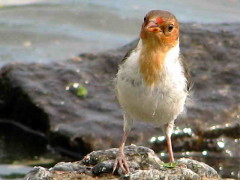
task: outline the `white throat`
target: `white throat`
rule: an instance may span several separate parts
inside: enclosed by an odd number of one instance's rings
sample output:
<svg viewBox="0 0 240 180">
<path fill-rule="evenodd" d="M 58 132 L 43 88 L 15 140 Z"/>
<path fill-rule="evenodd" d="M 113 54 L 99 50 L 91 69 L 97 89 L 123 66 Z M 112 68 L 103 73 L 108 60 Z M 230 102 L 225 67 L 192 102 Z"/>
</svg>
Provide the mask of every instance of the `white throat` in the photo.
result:
<svg viewBox="0 0 240 180">
<path fill-rule="evenodd" d="M 165 60 L 166 62 L 171 61 L 178 59 L 180 52 L 179 42 L 178 44 L 177 42 L 176 46 L 175 46 L 167 52 L 167 54 L 165 58 Z"/>
</svg>

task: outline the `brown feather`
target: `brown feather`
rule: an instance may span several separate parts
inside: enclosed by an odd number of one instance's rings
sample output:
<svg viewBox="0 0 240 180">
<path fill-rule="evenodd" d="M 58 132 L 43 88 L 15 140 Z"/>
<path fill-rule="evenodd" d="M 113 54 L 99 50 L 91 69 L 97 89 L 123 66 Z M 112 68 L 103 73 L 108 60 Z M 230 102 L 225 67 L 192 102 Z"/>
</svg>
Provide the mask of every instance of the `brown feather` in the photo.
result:
<svg viewBox="0 0 240 180">
<path fill-rule="evenodd" d="M 147 85 L 152 86 L 160 79 L 160 74 L 164 66 L 166 53 L 161 51 L 159 48 L 153 47 L 146 47 L 148 48 L 143 48 L 143 49 L 140 55 L 140 71 L 142 74 Z"/>
</svg>

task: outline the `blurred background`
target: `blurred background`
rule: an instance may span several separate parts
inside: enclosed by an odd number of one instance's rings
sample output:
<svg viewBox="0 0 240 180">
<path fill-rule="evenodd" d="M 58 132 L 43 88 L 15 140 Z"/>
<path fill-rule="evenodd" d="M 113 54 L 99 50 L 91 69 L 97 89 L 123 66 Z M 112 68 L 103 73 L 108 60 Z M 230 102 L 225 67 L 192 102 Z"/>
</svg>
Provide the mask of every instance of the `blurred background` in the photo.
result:
<svg viewBox="0 0 240 180">
<path fill-rule="evenodd" d="M 206 0 L 199 1 L 195 0 L 147 0 L 122 0 L 118 1 L 108 0 L 0 0 L 0 67 L 10 63 L 15 63 L 19 62 L 28 63 L 39 63 L 62 62 L 67 59 L 75 57 L 82 53 L 95 53 L 118 48 L 123 46 L 131 42 L 138 37 L 143 18 L 148 11 L 154 9 L 160 9 L 167 10 L 175 14 L 181 23 L 193 23 L 214 24 L 225 24 L 240 23 L 240 0 L 216 0 L 212 1 Z M 32 165 L 41 165 L 50 167 L 59 160 L 64 161 L 63 157 L 56 155 L 53 160 L 52 156 L 42 158 L 37 156 L 33 159 L 7 160 L 1 161 L 5 156 L 0 152 L 0 178 L 9 179 L 18 178 L 29 171 Z M 0 148 L 4 148 L 3 137 L 0 137 Z M 236 167 L 233 176 L 236 177 Z M 211 29 L 215 26 L 209 26 Z M 226 173 L 231 175 L 231 172 Z"/>
</svg>

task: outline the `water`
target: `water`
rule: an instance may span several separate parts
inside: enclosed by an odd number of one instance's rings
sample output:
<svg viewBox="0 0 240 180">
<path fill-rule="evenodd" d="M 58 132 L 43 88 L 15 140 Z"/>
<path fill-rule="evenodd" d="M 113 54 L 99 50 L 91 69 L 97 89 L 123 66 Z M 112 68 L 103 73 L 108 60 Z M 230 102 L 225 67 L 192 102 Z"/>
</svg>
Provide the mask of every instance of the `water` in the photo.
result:
<svg viewBox="0 0 240 180">
<path fill-rule="evenodd" d="M 119 1 L 105 0 L 104 1 L 96 0 L 89 1 L 83 0 L 56 0 L 52 1 L 44 0 L 0 0 L 0 66 L 10 62 L 47 62 L 64 60 L 77 55 L 82 52 L 97 52 L 122 46 L 136 38 L 138 35 L 140 26 L 145 13 L 152 9 L 164 9 L 174 13 L 181 22 L 218 23 L 229 23 L 240 22 L 240 0 L 219 0 L 211 1 L 205 0 L 201 1 L 183 0 L 182 1 L 174 0 L 170 2 L 166 0 L 151 0 L 147 1 L 141 0 L 123 0 Z"/>
<path fill-rule="evenodd" d="M 26 174 L 33 169 L 32 168 L 32 167 L 21 165 L 15 165 L 1 164 L 0 167 L 0 177 L 4 178 L 5 179 L 13 179 L 21 177 L 23 178 L 25 174 Z"/>
</svg>

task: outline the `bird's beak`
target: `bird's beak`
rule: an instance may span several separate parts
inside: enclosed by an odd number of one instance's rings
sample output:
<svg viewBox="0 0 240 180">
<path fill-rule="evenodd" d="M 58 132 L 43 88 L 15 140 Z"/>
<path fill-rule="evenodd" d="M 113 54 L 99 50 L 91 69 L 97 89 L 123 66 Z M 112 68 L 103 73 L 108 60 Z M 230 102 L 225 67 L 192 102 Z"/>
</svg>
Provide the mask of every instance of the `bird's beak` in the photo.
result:
<svg viewBox="0 0 240 180">
<path fill-rule="evenodd" d="M 159 26 L 155 20 L 150 20 L 146 27 L 146 30 L 150 32 L 160 32 L 161 30 Z"/>
</svg>

